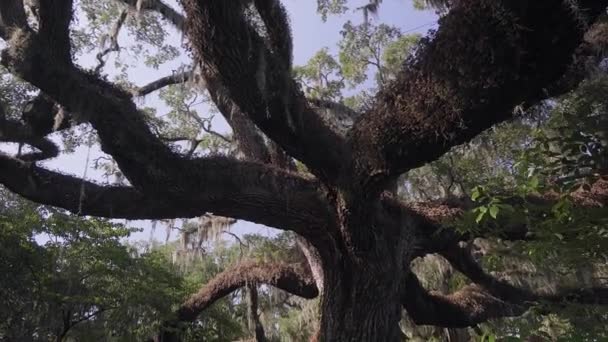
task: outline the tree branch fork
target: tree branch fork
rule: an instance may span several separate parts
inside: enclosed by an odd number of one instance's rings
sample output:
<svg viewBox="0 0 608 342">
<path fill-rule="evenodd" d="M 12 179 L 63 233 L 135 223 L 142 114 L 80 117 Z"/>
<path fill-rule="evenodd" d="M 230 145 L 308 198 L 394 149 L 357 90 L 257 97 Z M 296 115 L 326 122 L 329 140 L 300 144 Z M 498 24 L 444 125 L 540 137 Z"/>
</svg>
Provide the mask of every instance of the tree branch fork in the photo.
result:
<svg viewBox="0 0 608 342">
<path fill-rule="evenodd" d="M 253 1 L 270 36 L 263 40 L 245 21 L 241 2 L 184 0 L 186 19 L 160 1 L 146 2 L 187 33 L 204 77 L 217 104 L 241 117 L 241 139 L 263 142 L 261 132 L 290 157 L 303 162 L 313 174 L 304 174 L 274 165 L 269 152 L 250 151 L 262 159 L 238 160 L 226 157 L 191 158 L 177 154 L 152 132 L 128 93 L 92 73 L 80 69 L 70 61 L 69 30 L 73 1 L 40 2 L 40 28 L 37 33 L 28 26 L 21 0 L 5 0 L 0 3 L 0 37 L 8 43 L 0 62 L 12 73 L 39 88 L 53 102 L 92 125 L 100 138 L 102 150 L 112 156 L 132 185 L 128 187 L 100 185 L 37 166 L 35 162 L 57 156 L 58 148 L 48 139 L 49 129 L 37 131 L 25 124 L 0 118 L 0 140 L 30 144 L 41 152 L 13 157 L 0 154 L 0 180 L 8 189 L 36 202 L 60 207 L 85 215 L 135 219 L 155 219 L 199 216 L 208 212 L 297 232 L 312 243 L 325 263 L 341 258 L 352 258 L 355 268 L 362 259 L 376 261 L 380 249 L 396 260 L 393 266 L 407 265 L 413 256 L 406 246 L 421 229 L 437 226 L 413 210 L 383 196 L 383 191 L 403 172 L 438 158 L 453 146 L 464 143 L 492 125 L 510 118 L 517 103 L 543 100 L 542 90 L 554 84 L 568 67 L 573 51 L 582 41 L 583 32 L 567 10 L 548 0 L 534 2 L 476 0 L 457 5 L 442 21 L 439 31 L 422 47 L 416 59 L 409 62 L 395 82 L 378 94 L 375 106 L 361 117 L 346 138 L 336 133 L 318 115 L 291 78 L 291 39 L 284 9 L 277 0 Z M 572 290 L 547 297 L 517 288 L 488 275 L 451 241 L 432 241 L 425 253 L 438 252 L 475 283 L 451 295 L 442 295 L 426 291 L 412 273 L 400 272 L 398 291 L 403 292 L 404 306 L 416 322 L 448 326 L 468 326 L 493 318 L 519 314 L 537 300 L 607 303 L 606 289 Z M 191 320 L 218 298 L 249 282 L 269 284 L 311 299 L 320 293 L 311 276 L 290 266 L 268 266 L 245 263 L 218 276 L 187 301 L 178 312 L 178 320 Z M 165 78 L 135 91 L 140 96 L 188 77 L 182 75 Z M 592 20 L 606 9 L 608 1 L 580 1 Z M 505 39 L 488 42 L 478 35 L 490 31 Z M 236 48 L 233 55 L 224 55 L 226 45 Z M 378 265 L 379 272 L 386 274 L 396 270 Z M 452 318 L 437 314 L 442 310 L 453 313 Z M 551 31 L 556 39 L 545 39 Z"/>
</svg>

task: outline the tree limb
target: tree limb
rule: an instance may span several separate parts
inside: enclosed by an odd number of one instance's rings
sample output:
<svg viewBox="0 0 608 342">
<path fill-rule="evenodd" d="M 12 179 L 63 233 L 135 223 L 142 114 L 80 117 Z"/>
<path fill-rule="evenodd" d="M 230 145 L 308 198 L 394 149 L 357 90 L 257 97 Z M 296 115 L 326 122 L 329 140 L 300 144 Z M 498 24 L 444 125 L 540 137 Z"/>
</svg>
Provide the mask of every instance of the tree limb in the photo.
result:
<svg viewBox="0 0 608 342">
<path fill-rule="evenodd" d="M 193 48 L 202 64 L 202 73 L 205 79 L 218 79 L 226 89 L 226 94 L 267 136 L 278 144 L 290 155 L 306 164 L 317 175 L 326 180 L 335 179 L 343 165 L 343 159 L 349 155 L 344 152 L 344 141 L 323 122 L 316 113 L 312 110 L 291 76 L 291 72 L 282 56 L 273 53 L 254 29 L 249 24 L 244 17 L 244 6 L 238 2 L 210 2 L 190 0 L 183 2 L 187 15 L 187 30 Z M 226 46 L 230 46 L 230 53 L 226 55 Z"/>
<path fill-rule="evenodd" d="M 13 192 L 38 203 L 60 207 L 82 215 L 99 216 L 113 218 L 142 219 L 163 219 L 201 216 L 207 212 L 266 225 L 280 229 L 296 231 L 305 236 L 319 234 L 331 221 L 328 210 L 319 198 L 314 185 L 289 177 L 282 180 L 276 176 L 282 173 L 277 174 L 254 163 L 241 162 L 226 158 L 208 158 L 203 162 L 204 176 L 195 180 L 198 184 L 182 190 L 181 196 L 170 199 L 166 197 L 157 197 L 130 187 L 103 186 L 75 177 L 54 172 L 5 155 L 0 155 L 0 182 Z M 273 188 L 267 188 L 260 184 L 260 180 L 274 182 Z M 85 196 L 81 198 L 81 187 L 84 187 Z M 308 190 L 301 192 L 310 185 Z"/>
<path fill-rule="evenodd" d="M 431 40 L 425 41 L 394 82 L 390 84 L 377 96 L 375 106 L 357 122 L 350 136 L 350 142 L 357 155 L 354 159 L 358 180 L 356 184 L 364 189 L 377 191 L 402 173 L 436 159 L 454 146 L 468 141 L 487 128 L 512 116 L 513 108 L 523 103 L 533 103 L 545 98 L 543 90 L 558 81 L 569 65 L 575 48 L 581 43 L 584 31 L 566 6 L 549 0 L 530 2 L 524 0 L 510 1 L 476 0 L 459 2 L 440 22 L 440 27 Z M 607 8 L 608 1 L 585 0 L 578 2 L 590 23 Z"/>
<path fill-rule="evenodd" d="M 454 293 L 446 295 L 436 292 L 430 292 L 425 289 L 414 274 L 410 274 L 406 282 L 405 291 L 402 301 L 404 307 L 414 322 L 419 325 L 432 325 L 451 328 L 469 327 L 496 318 L 519 316 L 525 312 L 526 308 L 508 303 L 493 296 L 473 285 L 469 285 Z"/>
<path fill-rule="evenodd" d="M 218 275 L 202 287 L 199 292 L 191 296 L 186 302 L 182 304 L 177 313 L 178 320 L 183 321 L 193 321 L 200 313 L 219 299 L 229 294 L 235 290 L 248 284 L 261 284 L 273 286 L 297 296 L 309 299 L 315 298 L 319 293 L 312 277 L 308 271 L 297 265 L 276 264 L 259 264 L 249 261 L 240 263 Z"/>
<path fill-rule="evenodd" d="M 40 39 L 46 42 L 48 49 L 46 53 L 50 54 L 52 60 L 56 63 L 61 63 L 72 64 L 71 47 L 69 32 L 70 24 L 72 20 L 73 8 L 73 0 L 57 0 L 55 1 L 39 1 L 39 24 L 38 35 Z"/>
<path fill-rule="evenodd" d="M 166 76 L 154 81 L 147 84 L 134 90 L 133 93 L 134 96 L 144 96 L 170 85 L 178 84 L 186 82 L 190 80 L 193 72 L 189 71 L 182 72 L 174 73 L 172 75 Z"/>
<path fill-rule="evenodd" d="M 472 326 L 492 319 L 517 316 L 522 314 L 534 305 L 541 303 L 555 304 L 570 303 L 597 305 L 608 305 L 608 287 L 572 288 L 563 288 L 551 293 L 542 293 L 532 290 L 512 285 L 485 272 L 466 249 L 455 245 L 439 253 L 447 259 L 454 268 L 462 273 L 475 283 L 449 294 L 445 295 L 434 291 L 429 292 L 422 287 L 415 275 L 411 274 L 406 282 L 405 291 L 402 303 L 416 324 L 428 324 L 446 327 L 463 327 Z"/>
</svg>

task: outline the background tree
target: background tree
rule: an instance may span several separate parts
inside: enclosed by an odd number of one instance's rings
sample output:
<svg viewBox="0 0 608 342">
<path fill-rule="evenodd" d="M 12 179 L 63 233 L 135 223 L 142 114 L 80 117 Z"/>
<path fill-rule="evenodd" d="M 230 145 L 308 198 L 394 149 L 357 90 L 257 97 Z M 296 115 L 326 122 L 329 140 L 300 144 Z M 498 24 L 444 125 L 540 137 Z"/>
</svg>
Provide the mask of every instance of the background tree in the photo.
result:
<svg viewBox="0 0 608 342">
<path fill-rule="evenodd" d="M 295 233 L 300 257 L 291 261 L 242 261 L 218 274 L 181 304 L 160 329 L 157 340 L 177 340 L 184 322 L 196 322 L 203 309 L 245 286 L 253 329 L 258 339 L 262 338 L 255 298 L 260 286 L 272 286 L 307 299 L 318 297 L 320 318 L 314 337 L 321 340 L 399 340 L 403 308 L 414 323 L 454 328 L 473 326 L 498 317 L 520 316 L 538 303 L 551 312 L 557 303 L 607 304 L 607 290 L 597 271 L 590 272 L 591 282 L 566 282 L 564 287 L 541 288 L 495 271 L 483 256 L 500 252 L 495 237 L 510 241 L 505 249 L 517 253 L 520 240 L 552 244 L 540 250 L 566 262 L 554 249 L 562 241 L 574 242 L 602 236 L 602 210 L 606 200 L 606 182 L 602 178 L 603 132 L 571 125 L 570 142 L 552 138 L 531 151 L 520 163 L 485 141 L 481 132 L 575 88 L 585 76 L 586 62 L 598 57 L 597 43 L 590 39 L 608 5 L 602 1 L 473 1 L 445 3 L 439 29 L 415 45 L 391 27 L 374 24 L 369 16 L 380 4 L 377 0 L 360 8 L 368 16 L 361 25 L 346 24 L 338 62 L 326 53 L 307 67 L 294 70 L 289 20 L 279 1 L 217 2 L 186 0 L 181 3 L 185 15 L 160 1 L 24 3 L 13 0 L 0 3 L 0 36 L 5 42 L 1 63 L 7 71 L 41 92 L 20 107 L 18 95 L 4 100 L 2 119 L 2 140 L 23 145 L 14 156 L 2 155 L 0 181 L 11 191 L 36 202 L 62 208 L 81 215 L 131 219 L 170 220 L 211 214 L 249 221 Z M 117 38 L 125 28 L 136 38 L 132 52 L 144 57 L 147 65 L 155 67 L 177 55 L 164 41 L 165 24 L 158 16 L 185 34 L 194 57 L 192 64 L 141 87 L 128 81 L 127 65 L 118 60 L 116 67 L 122 71 L 114 84 L 102 75 L 109 53 L 122 51 Z M 61 147 L 98 141 L 109 171 L 120 172 L 117 184 L 100 184 L 47 169 L 40 163 L 58 155 L 61 146 L 47 135 L 59 130 L 65 138 Z M 417 259 L 435 254 L 468 279 L 442 292 L 428 290 L 415 272 Z M 441 167 L 442 156 L 455 158 L 460 161 L 477 160 L 492 170 L 483 181 L 501 180 L 500 185 L 476 187 L 467 174 L 447 175 L 453 167 Z M 332 78 L 358 84 L 374 71 L 378 93 L 353 102 L 341 102 L 340 83 L 322 79 L 330 70 Z M 198 97 L 213 102 L 233 131 L 229 137 L 211 130 L 210 116 L 201 116 L 192 109 Z M 167 119 L 133 100 L 177 83 L 193 89 L 166 88 L 161 95 L 173 109 Z M 442 191 L 433 191 L 416 176 L 417 169 L 434 161 L 433 177 L 452 184 Z M 73 57 L 91 47 L 96 36 L 101 49 L 93 66 L 77 65 Z M 307 98 L 293 74 L 305 82 L 315 82 L 319 92 L 331 84 L 336 88 L 321 98 Z M 318 1 L 321 15 L 346 11 L 347 1 Z M 398 195 L 399 186 L 403 194 L 415 189 L 429 200 L 425 203 L 409 203 Z M 600 104 L 579 106 L 591 121 L 603 116 Z M 570 178 L 588 182 L 582 190 L 561 187 Z M 449 151 L 475 138 L 476 151 Z M 75 7 L 88 22 L 72 24 Z M 587 257 L 595 258 L 599 249 L 586 246 Z M 542 169 L 556 177 L 537 174 L 537 163 Z M 509 141 L 514 147 L 536 142 Z M 182 228 L 184 239 L 196 231 Z M 151 53 L 147 47 L 163 48 L 162 53 Z M 530 123 L 522 122 L 518 132 L 525 132 Z M 437 196 L 452 196 L 448 201 L 437 201 Z M 574 171 L 581 168 L 590 179 Z M 407 59 L 401 66 L 396 55 Z"/>
</svg>

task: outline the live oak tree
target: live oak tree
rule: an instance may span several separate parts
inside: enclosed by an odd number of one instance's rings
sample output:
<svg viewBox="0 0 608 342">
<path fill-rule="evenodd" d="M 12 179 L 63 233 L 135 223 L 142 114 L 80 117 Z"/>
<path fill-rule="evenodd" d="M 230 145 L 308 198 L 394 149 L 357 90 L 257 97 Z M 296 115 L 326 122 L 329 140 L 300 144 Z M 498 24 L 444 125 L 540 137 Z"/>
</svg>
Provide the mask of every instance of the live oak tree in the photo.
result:
<svg viewBox="0 0 608 342">
<path fill-rule="evenodd" d="M 300 264 L 242 262 L 218 275 L 183 303 L 155 338 L 166 341 L 179 339 L 178 322 L 194 320 L 215 301 L 248 284 L 267 284 L 305 298 L 320 298 L 320 324 L 315 339 L 326 341 L 393 341 L 401 339 L 399 324 L 403 308 L 415 323 L 447 327 L 467 327 L 498 317 L 519 316 L 537 301 L 608 304 L 608 289 L 602 287 L 562 288 L 547 293 L 515 285 L 484 270 L 463 243 L 488 234 L 488 228 L 464 231 L 441 220 L 467 209 L 463 201 L 409 204 L 398 198 L 396 182 L 401 175 L 440 158 L 453 147 L 468 142 L 487 129 L 544 100 L 570 91 L 581 81 L 580 61 L 592 53 L 584 37 L 605 12 L 608 1 L 517 0 L 513 1 L 475 0 L 450 1 L 437 31 L 422 39 L 397 73 L 378 77 L 378 92 L 356 111 L 333 98 L 308 98 L 294 78 L 291 34 L 287 15 L 279 0 L 227 1 L 182 0 L 183 13 L 160 1 L 120 1 L 110 33 L 104 38 L 98 64 L 91 70 L 79 67 L 72 57 L 86 39 L 81 31 L 70 29 L 76 6 L 71 0 L 30 2 L 25 6 L 21 0 L 7 0 L 0 2 L 0 36 L 5 42 L 1 63 L 12 74 L 41 92 L 24 108 L 13 103 L 2 107 L 0 139 L 34 147 L 31 152 L 0 156 L 0 181 L 10 190 L 33 201 L 69 210 L 80 215 L 151 220 L 200 217 L 207 213 L 249 221 L 296 233 L 303 258 Z M 116 37 L 122 26 L 149 21 L 148 13 L 156 13 L 184 34 L 195 61 L 193 67 L 138 88 L 123 81 L 116 85 L 101 76 L 107 54 L 120 49 Z M 181 139 L 164 136 L 152 111 L 136 106 L 134 99 L 175 83 L 190 82 L 206 93 L 233 130 L 230 137 L 217 134 L 215 138 L 236 144 L 238 152 L 193 154 L 200 139 L 194 131 L 185 139 L 193 145 L 185 152 L 167 143 Z M 102 185 L 44 168 L 37 163 L 57 156 L 60 148 L 47 136 L 54 131 L 70 132 L 72 123 L 90 123 L 101 146 L 127 180 L 120 185 Z M 413 259 L 430 254 L 439 254 L 472 282 L 454 292 L 446 294 L 426 290 L 412 270 Z M 607 182 L 599 180 L 574 195 L 574 205 L 597 207 L 606 204 Z M 484 201 L 476 221 L 498 216 L 496 197 L 479 189 L 475 198 Z M 560 203 L 550 192 L 523 197 L 543 207 Z M 507 239 L 527 239 L 530 220 L 503 234 Z M 347 1 L 319 1 L 322 14 L 343 10 Z M 208 122 L 192 117 L 192 123 L 211 132 Z M 147 60 L 152 66 L 167 55 Z M 89 1 L 75 2 L 86 10 Z M 146 37 L 155 43 L 153 28 Z M 373 51 L 368 62 L 379 62 Z M 186 102 L 180 113 L 190 113 Z M 337 124 L 336 117 L 352 121 Z"/>
</svg>

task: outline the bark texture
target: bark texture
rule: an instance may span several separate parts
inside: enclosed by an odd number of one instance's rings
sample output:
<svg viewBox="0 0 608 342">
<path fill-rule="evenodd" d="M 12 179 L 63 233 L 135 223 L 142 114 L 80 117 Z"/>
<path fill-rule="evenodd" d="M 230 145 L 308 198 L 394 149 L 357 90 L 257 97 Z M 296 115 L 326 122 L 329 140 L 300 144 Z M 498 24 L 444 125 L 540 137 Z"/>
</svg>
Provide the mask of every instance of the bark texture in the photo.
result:
<svg viewBox="0 0 608 342">
<path fill-rule="evenodd" d="M 194 321 L 208 306 L 240 287 L 264 283 L 306 298 L 321 296 L 321 320 L 318 341 L 397 341 L 402 337 L 398 324 L 403 306 L 417 323 L 460 328 L 495 318 L 522 314 L 531 302 L 542 300 L 608 304 L 605 288 L 565 289 L 555 294 L 541 294 L 512 285 L 485 272 L 458 242 L 472 238 L 441 227 L 441 217 L 457 215 L 468 203 L 403 204 L 391 190 L 396 179 L 402 173 L 436 159 L 457 144 L 465 143 L 490 126 L 512 117 L 514 107 L 531 105 L 553 94 L 570 90 L 577 82 L 561 82 L 583 40 L 586 28 L 561 0 L 460 0 L 440 22 L 439 30 L 423 41 L 394 82 L 383 88 L 368 111 L 359 115 L 349 132 L 334 130 L 323 116 L 334 105 L 307 100 L 292 78 L 292 42 L 287 14 L 278 0 L 233 1 L 217 0 L 182 0 L 185 17 L 162 1 L 123 1 L 124 5 L 157 12 L 187 36 L 196 60 L 196 72 L 168 76 L 130 92 L 72 64 L 69 32 L 74 5 L 71 0 L 41 1 L 39 30 L 29 27 L 21 0 L 1 0 L 0 5 L 0 36 L 7 44 L 0 61 L 10 72 L 40 89 L 41 95 L 20 122 L 0 117 L 0 140 L 27 144 L 40 150 L 30 155 L 0 155 L 0 182 L 12 191 L 39 203 L 56 206 L 84 215 L 134 219 L 162 219 L 200 216 L 208 212 L 296 232 L 308 266 L 242 262 L 217 276 L 184 302 L 155 340 L 174 341 L 180 338 L 174 329 L 180 321 Z M 231 126 L 241 154 L 240 158 L 215 156 L 201 158 L 178 154 L 153 132 L 132 99 L 188 79 L 207 89 L 216 105 Z M 56 156 L 59 150 L 46 136 L 54 130 L 66 127 L 52 120 L 60 110 L 73 118 L 90 123 L 98 134 L 102 150 L 112 156 L 132 186 L 104 186 L 37 166 L 35 162 Z M 473 283 L 450 295 L 425 290 L 409 268 L 412 259 L 430 253 L 439 253 Z M 582 0 L 578 2 L 588 25 L 606 10 L 607 0 Z M 605 184 L 599 182 L 592 191 L 581 195 L 581 205 L 602 205 L 607 201 Z M 264 35 L 247 20 L 246 6 L 252 5 L 264 29 Z M 295 160 L 304 164 L 309 172 L 296 171 Z M 517 230 L 508 235 L 514 239 L 524 236 Z M 550 195 L 537 200 L 551 201 Z"/>
</svg>

